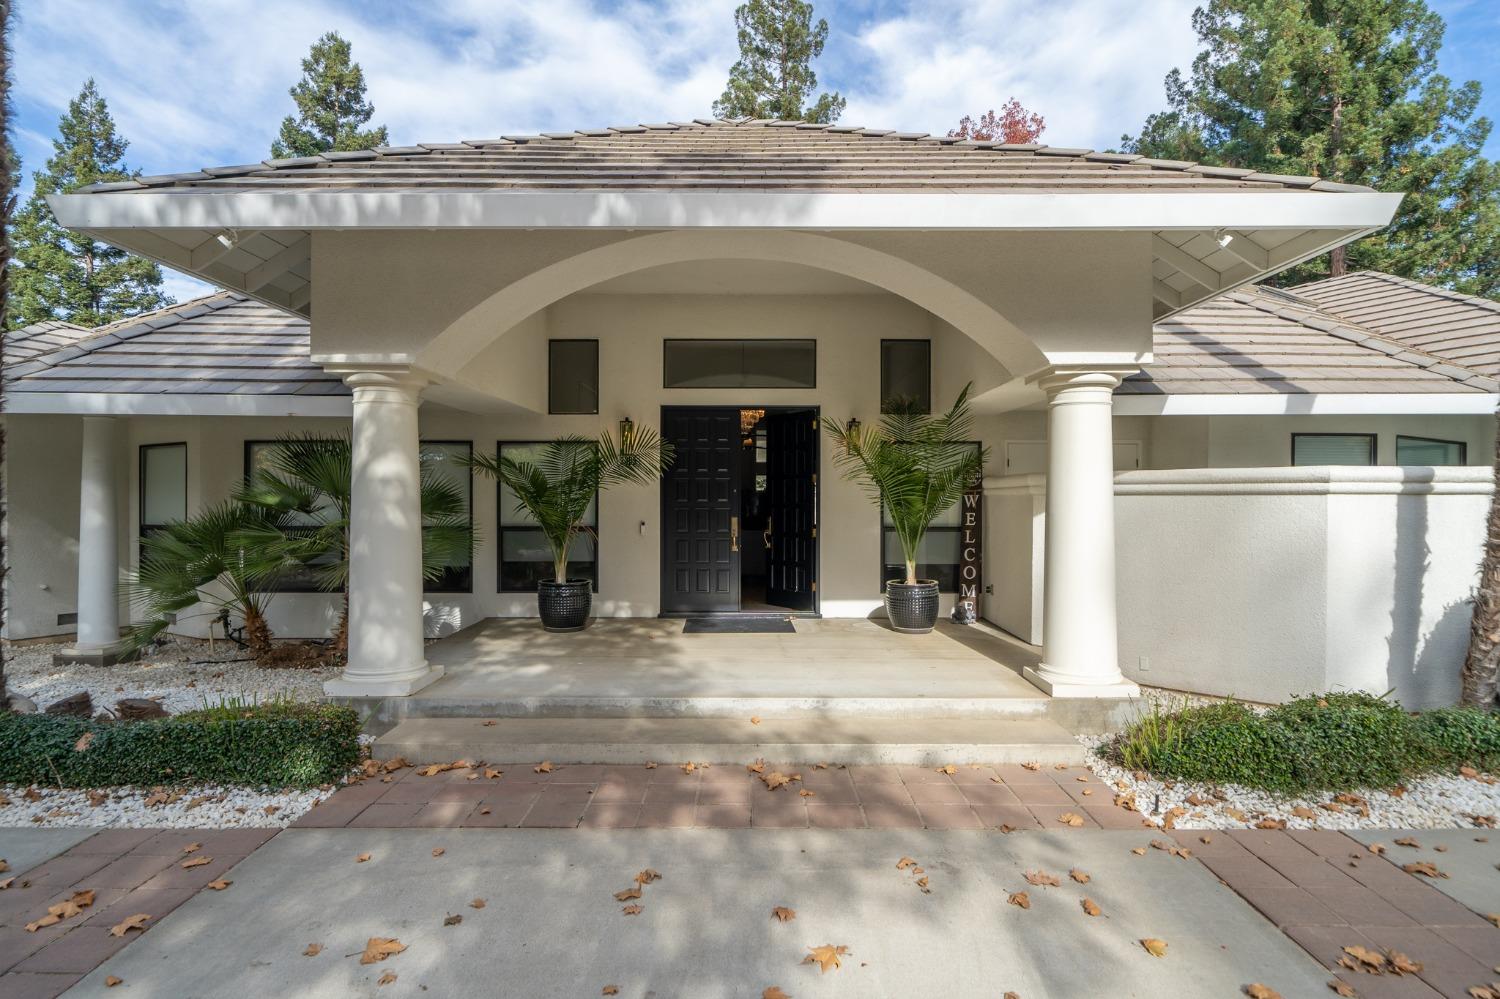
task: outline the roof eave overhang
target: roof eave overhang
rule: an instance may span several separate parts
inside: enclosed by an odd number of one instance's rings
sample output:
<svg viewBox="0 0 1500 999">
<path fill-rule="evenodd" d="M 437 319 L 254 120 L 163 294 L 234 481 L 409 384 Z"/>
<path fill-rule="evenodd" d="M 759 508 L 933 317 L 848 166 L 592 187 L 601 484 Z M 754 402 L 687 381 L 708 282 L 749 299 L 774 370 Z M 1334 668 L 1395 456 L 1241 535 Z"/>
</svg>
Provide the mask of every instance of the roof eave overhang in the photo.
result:
<svg viewBox="0 0 1500 999">
<path fill-rule="evenodd" d="M 1362 393 L 1116 394 L 1112 410 L 1116 416 L 1197 416 L 1230 415 L 1279 416 L 1307 415 L 1493 415 L 1500 404 L 1500 394 L 1485 392 L 1414 392 L 1410 393 Z"/>
<path fill-rule="evenodd" d="M 179 393 L 45 392 L 7 392 L 5 411 L 7 415 L 180 416 L 203 417 L 321 417 L 350 418 L 353 400 L 347 395 L 307 396 L 267 394 L 255 395 L 215 395 L 186 392 Z"/>
</svg>

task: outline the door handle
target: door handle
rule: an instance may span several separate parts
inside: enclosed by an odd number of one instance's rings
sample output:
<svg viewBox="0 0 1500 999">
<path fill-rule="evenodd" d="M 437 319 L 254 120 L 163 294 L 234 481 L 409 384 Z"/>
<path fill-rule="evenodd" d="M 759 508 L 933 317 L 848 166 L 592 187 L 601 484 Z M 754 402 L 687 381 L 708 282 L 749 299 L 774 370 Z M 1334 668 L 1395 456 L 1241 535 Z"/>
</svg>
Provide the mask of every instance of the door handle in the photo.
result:
<svg viewBox="0 0 1500 999">
<path fill-rule="evenodd" d="M 764 547 L 769 550 L 773 547 L 772 542 L 773 522 L 773 518 L 768 517 L 767 521 L 767 525 L 763 533 L 763 537 Z"/>
<path fill-rule="evenodd" d="M 731 552 L 737 552 L 740 550 L 739 545 L 739 537 L 740 533 L 738 516 L 731 516 L 730 521 L 730 534 Z"/>
</svg>

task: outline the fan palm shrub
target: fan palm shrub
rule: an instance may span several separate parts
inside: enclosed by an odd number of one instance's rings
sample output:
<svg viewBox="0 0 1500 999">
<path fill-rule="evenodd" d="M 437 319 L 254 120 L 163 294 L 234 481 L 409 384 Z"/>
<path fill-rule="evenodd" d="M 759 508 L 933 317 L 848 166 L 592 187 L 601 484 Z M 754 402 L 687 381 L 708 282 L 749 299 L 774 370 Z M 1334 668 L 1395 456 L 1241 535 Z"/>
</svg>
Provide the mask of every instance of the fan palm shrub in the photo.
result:
<svg viewBox="0 0 1500 999">
<path fill-rule="evenodd" d="M 190 518 L 167 525 L 142 537 L 139 566 L 127 576 L 125 586 L 136 620 L 127 631 L 126 646 L 137 651 L 150 643 L 173 622 L 180 623 L 189 610 L 226 621 L 236 615 L 242 620 L 247 648 L 258 660 L 271 650 L 272 634 L 266 620 L 266 608 L 273 595 L 266 588 L 284 564 L 279 553 L 253 540 L 254 536 L 278 533 L 284 519 L 278 512 L 231 501 L 210 506 Z"/>
<path fill-rule="evenodd" d="M 582 521 L 598 492 L 620 483 L 648 484 L 656 480 L 674 459 L 674 448 L 651 427 L 637 426 L 617 438 L 607 430 L 592 439 L 575 434 L 545 443 L 531 460 L 518 460 L 499 454 L 475 454 L 471 466 L 503 483 L 516 497 L 517 511 L 523 511 L 535 521 L 553 556 L 554 583 L 566 583 L 570 549 L 577 538 L 594 532 Z"/>
<path fill-rule="evenodd" d="M 843 424 L 825 416 L 824 429 L 835 445 L 833 460 L 844 469 L 845 478 L 863 483 L 873 501 L 888 514 L 902 550 L 906 584 L 918 584 L 917 563 L 921 544 L 934 519 L 957 503 L 981 473 L 989 449 L 974 445 L 969 397 L 972 385 L 966 385 L 948 411 L 937 415 L 924 412 L 910 402 L 895 400 L 888 404 L 875 425 Z"/>
<path fill-rule="evenodd" d="M 348 594 L 352 484 L 352 446 L 349 437 L 306 433 L 279 437 L 267 449 L 263 463 L 236 493 L 237 501 L 267 512 L 269 520 L 245 533 L 246 540 L 258 543 L 280 561 L 283 570 L 301 567 L 311 572 L 321 588 L 343 594 L 340 618 L 329 648 L 335 656 L 345 655 L 348 643 Z M 436 581 L 448 565 L 471 558 L 474 536 L 463 491 L 437 475 L 431 461 L 423 458 L 419 501 L 422 520 L 422 569 L 424 580 Z"/>
</svg>

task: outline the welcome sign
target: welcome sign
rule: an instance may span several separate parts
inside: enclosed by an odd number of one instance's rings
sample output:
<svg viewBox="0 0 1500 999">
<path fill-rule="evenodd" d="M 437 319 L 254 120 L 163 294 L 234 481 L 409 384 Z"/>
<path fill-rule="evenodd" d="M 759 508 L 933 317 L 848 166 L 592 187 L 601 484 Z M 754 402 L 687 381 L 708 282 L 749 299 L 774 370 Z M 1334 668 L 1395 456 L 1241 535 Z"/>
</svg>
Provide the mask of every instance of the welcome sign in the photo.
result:
<svg viewBox="0 0 1500 999">
<path fill-rule="evenodd" d="M 954 619 L 966 623 L 976 622 L 978 615 L 978 598 L 982 584 L 982 503 L 983 493 L 982 472 L 976 476 L 961 500 L 960 538 L 961 542 L 958 578 L 958 599 Z"/>
</svg>

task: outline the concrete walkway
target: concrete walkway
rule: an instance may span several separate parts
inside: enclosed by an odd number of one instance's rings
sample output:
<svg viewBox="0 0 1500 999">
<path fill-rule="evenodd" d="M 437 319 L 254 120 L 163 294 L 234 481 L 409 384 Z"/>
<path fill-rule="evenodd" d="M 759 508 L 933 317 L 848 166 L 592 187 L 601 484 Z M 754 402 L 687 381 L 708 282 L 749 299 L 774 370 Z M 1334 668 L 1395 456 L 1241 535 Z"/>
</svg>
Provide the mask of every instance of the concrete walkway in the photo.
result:
<svg viewBox="0 0 1500 999">
<path fill-rule="evenodd" d="M 678 830 L 621 832 L 448 830 L 294 829 L 280 834 L 237 867 L 229 891 L 200 893 L 166 921 L 90 974 L 70 995 L 175 997 L 246 996 L 596 996 L 613 984 L 621 997 L 757 998 L 771 985 L 794 997 L 987 997 L 1013 990 L 1026 999 L 1059 999 L 1086 995 L 1232 997 L 1250 982 L 1264 982 L 1288 997 L 1325 995 L 1326 972 L 1195 862 L 1154 850 L 1132 854 L 1152 838 L 1147 831 L 1002 834 L 985 832 Z M 662 879 L 644 887 L 639 915 L 625 915 L 615 897 L 645 867 L 659 871 Z M 358 963 L 371 937 L 397 937 L 408 949 L 378 964 Z M 847 946 L 841 968 L 824 973 L 803 961 L 809 946 Z M 1059 887 L 1028 886 L 1024 873 L 1041 870 L 1060 877 Z M 1145 937 L 1167 941 L 1166 957 L 1152 957 L 1138 942 Z M 795 920 L 780 923 L 771 914 L 776 905 L 796 910 Z M 903 855 L 917 859 L 924 874 L 896 869 Z M 1028 891 L 1031 908 L 1007 904 L 1009 895 Z M 1074 867 L 1090 876 L 1086 886 L 1067 877 Z M 1097 902 L 1101 916 L 1086 915 L 1083 898 Z M 302 955 L 315 942 L 323 947 L 315 958 Z M 124 980 L 106 992 L 106 975 Z"/>
</svg>

